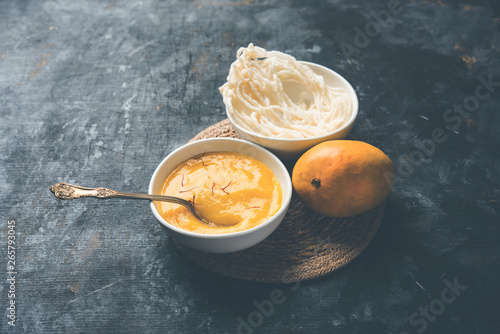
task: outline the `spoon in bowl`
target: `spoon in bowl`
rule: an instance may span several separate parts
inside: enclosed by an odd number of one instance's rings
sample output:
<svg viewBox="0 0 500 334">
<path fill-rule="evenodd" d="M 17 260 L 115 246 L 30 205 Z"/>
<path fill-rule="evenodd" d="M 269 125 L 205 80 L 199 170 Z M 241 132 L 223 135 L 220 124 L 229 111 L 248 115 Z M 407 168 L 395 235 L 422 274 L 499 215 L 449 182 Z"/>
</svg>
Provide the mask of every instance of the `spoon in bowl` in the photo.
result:
<svg viewBox="0 0 500 334">
<path fill-rule="evenodd" d="M 197 219 L 203 223 L 212 227 L 217 227 L 217 225 L 208 221 L 199 214 L 194 207 L 193 203 L 187 200 L 177 197 L 161 195 L 155 195 L 117 191 L 103 187 L 95 188 L 90 188 L 73 185 L 66 183 L 58 183 L 50 187 L 56 198 L 68 200 L 84 197 L 94 197 L 102 199 L 117 197 L 125 198 L 144 199 L 158 201 L 165 201 L 181 205 L 190 210 Z"/>
</svg>

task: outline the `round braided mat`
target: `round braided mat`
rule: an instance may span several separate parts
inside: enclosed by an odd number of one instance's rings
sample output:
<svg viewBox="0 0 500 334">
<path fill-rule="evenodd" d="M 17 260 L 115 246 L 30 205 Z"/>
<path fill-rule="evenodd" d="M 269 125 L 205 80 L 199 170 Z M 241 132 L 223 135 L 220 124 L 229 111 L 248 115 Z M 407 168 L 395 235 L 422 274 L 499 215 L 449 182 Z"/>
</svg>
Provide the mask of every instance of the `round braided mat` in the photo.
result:
<svg viewBox="0 0 500 334">
<path fill-rule="evenodd" d="M 264 241 L 248 249 L 234 253 L 220 254 L 205 253 L 191 249 L 176 243 L 181 252 L 189 259 L 198 265 L 212 272 L 225 276 L 253 281 L 286 283 L 306 280 L 315 278 L 325 275 L 343 267 L 361 253 L 373 238 L 379 226 L 383 216 L 385 207 L 385 202 L 370 211 L 354 217 L 338 219 L 318 215 L 304 205 L 294 192 L 289 210 L 279 227 Z M 189 141 L 215 137 L 228 137 L 239 138 L 227 119 L 204 130 Z"/>
</svg>

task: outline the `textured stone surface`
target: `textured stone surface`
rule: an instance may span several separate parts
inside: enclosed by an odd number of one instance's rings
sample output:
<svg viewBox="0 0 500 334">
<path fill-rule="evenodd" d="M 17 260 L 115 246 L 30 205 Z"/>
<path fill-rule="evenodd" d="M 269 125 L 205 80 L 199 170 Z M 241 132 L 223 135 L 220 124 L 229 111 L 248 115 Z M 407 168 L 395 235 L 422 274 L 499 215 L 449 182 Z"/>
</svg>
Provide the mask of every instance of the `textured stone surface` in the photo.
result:
<svg viewBox="0 0 500 334">
<path fill-rule="evenodd" d="M 499 5 L 494 1 L 288 1 L 228 0 L 98 2 L 100 1 L 0 1 L 0 180 L 0 333 L 235 333 L 239 332 L 275 333 L 499 333 L 498 309 L 500 266 L 500 62 Z M 351 134 L 384 150 L 394 160 L 398 173 L 396 188 L 388 200 L 385 218 L 373 242 L 360 257 L 339 272 L 318 280 L 289 285 L 271 285 L 221 278 L 204 271 L 184 258 L 153 218 L 146 201 L 84 199 L 65 202 L 54 198 L 48 188 L 57 181 L 146 193 L 151 174 L 163 157 L 207 127 L 226 118 L 218 87 L 223 84 L 237 49 L 251 43 L 333 68 L 352 83 L 360 100 L 360 115 Z M 16 220 L 16 327 L 8 326 L 7 221 Z M 466 287 L 452 302 L 443 303 L 442 291 L 455 280 Z M 382 10 L 389 14 L 388 7 L 394 11 L 381 27 L 376 24 Z M 452 109 L 465 103 L 468 110 L 461 115 Z M 275 299 L 273 308 L 261 301 Z M 483 80 L 496 83 L 485 88 Z M 364 39 L 359 30 L 369 32 Z"/>
</svg>

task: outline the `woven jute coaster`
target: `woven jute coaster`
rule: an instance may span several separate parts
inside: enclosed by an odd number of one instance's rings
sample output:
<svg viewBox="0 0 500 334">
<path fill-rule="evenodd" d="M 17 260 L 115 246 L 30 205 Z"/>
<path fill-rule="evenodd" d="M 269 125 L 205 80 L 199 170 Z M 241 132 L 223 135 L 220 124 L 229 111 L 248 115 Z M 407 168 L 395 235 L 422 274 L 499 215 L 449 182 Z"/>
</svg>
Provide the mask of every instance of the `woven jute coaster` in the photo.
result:
<svg viewBox="0 0 500 334">
<path fill-rule="evenodd" d="M 259 282 L 287 283 L 313 279 L 330 273 L 343 267 L 359 255 L 366 247 L 375 235 L 384 214 L 385 202 L 368 212 L 351 218 L 336 219 L 319 215 L 310 210 L 303 204 L 298 196 L 294 192 L 288 212 L 281 224 L 267 239 L 257 245 L 245 250 L 233 253 L 223 254 L 214 254 L 197 251 L 176 243 L 181 252 L 189 259 L 198 265 L 212 272 L 224 276 Z M 228 120 L 224 120 L 207 128 L 194 137 L 191 141 L 216 137 L 239 138 Z"/>
</svg>

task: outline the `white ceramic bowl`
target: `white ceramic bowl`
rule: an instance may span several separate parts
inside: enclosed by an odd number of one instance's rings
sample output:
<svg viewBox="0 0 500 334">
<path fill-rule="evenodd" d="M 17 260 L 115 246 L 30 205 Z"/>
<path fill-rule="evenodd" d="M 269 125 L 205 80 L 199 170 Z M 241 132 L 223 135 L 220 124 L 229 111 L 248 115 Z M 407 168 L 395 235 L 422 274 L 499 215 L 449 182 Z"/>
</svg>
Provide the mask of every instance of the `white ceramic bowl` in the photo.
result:
<svg viewBox="0 0 500 334">
<path fill-rule="evenodd" d="M 151 179 L 149 187 L 149 194 L 160 194 L 161 187 L 168 175 L 181 163 L 195 156 L 208 152 L 227 151 L 241 153 L 257 159 L 269 167 L 277 177 L 281 185 L 283 197 L 281 208 L 271 219 L 257 226 L 247 230 L 225 234 L 213 235 L 206 235 L 183 230 L 168 223 L 159 213 L 155 204 L 151 202 L 150 207 L 155 217 L 173 238 L 184 245 L 197 250 L 212 253 L 225 253 L 239 251 L 255 245 L 265 239 L 276 229 L 283 219 L 288 209 L 292 194 L 292 185 L 290 176 L 285 166 L 274 154 L 259 146 L 244 140 L 228 138 L 215 138 L 197 141 L 187 144 L 170 153 L 157 167 Z"/>
<path fill-rule="evenodd" d="M 226 109 L 226 113 L 231 123 L 240 137 L 247 140 L 254 142 L 269 149 L 279 157 L 286 160 L 296 158 L 310 148 L 321 142 L 328 140 L 341 139 L 345 138 L 349 133 L 357 117 L 359 106 L 358 99 L 354 89 L 347 80 L 337 73 L 330 69 L 320 65 L 313 63 L 301 61 L 301 63 L 306 65 L 312 69 L 316 74 L 323 76 L 326 84 L 333 87 L 340 87 L 345 89 L 351 99 L 353 107 L 351 117 L 343 126 L 336 130 L 327 134 L 315 137 L 311 137 L 306 139 L 290 139 L 274 138 L 248 131 L 239 126 L 230 113 Z"/>
</svg>

